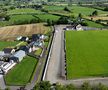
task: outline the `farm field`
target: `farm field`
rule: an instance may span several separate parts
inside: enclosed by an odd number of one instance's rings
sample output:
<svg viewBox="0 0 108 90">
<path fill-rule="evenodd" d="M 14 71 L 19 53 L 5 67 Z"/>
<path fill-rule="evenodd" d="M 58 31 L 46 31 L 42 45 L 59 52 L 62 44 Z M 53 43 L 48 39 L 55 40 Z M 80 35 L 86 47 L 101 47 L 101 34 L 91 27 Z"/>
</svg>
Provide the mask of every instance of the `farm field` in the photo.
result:
<svg viewBox="0 0 108 90">
<path fill-rule="evenodd" d="M 58 11 L 63 10 L 65 6 L 44 6 L 44 9 L 50 11 Z"/>
<path fill-rule="evenodd" d="M 25 9 L 17 9 L 8 11 L 9 16 L 10 15 L 17 14 L 31 14 L 29 13 L 33 14 L 32 13 L 38 14 L 43 13 L 39 10 L 38 10 L 27 8 L 23 8 Z"/>
<path fill-rule="evenodd" d="M 34 58 L 28 56 L 24 58 L 21 62 L 22 63 L 17 64 L 11 71 L 6 74 L 5 79 L 7 85 L 25 85 L 30 82 L 32 75 L 34 71 L 34 69 L 38 61 Z"/>
<path fill-rule="evenodd" d="M 14 47 L 20 42 L 13 41 L 15 42 L 5 41 L 0 41 L 0 50 L 2 50 L 7 47 Z"/>
<path fill-rule="evenodd" d="M 100 15 L 104 14 L 108 14 L 108 12 L 107 12 L 100 10 L 92 8 L 84 7 L 74 5 L 74 6 L 68 8 L 71 10 L 75 16 L 79 16 L 78 15 L 80 12 L 83 16 L 87 16 L 91 14 L 92 14 L 93 11 L 97 10 L 99 14 Z"/>
<path fill-rule="evenodd" d="M 50 31 L 50 28 L 46 26 L 43 25 L 43 23 L 37 23 L 39 24 L 35 24 L 21 25 L 9 26 L 1 28 L 0 29 L 0 40 L 4 40 L 11 41 L 12 40 L 13 42 L 14 38 L 15 40 L 17 36 L 22 36 L 20 35 L 25 36 L 32 36 L 30 35 L 40 33 L 45 34 Z"/>
<path fill-rule="evenodd" d="M 31 15 L 12 15 L 14 16 L 10 16 L 10 18 L 9 23 L 12 24 L 20 25 L 21 24 L 28 23 L 28 24 L 32 22 L 32 24 L 34 20 L 35 23 L 38 22 L 38 18 L 35 17 Z"/>
<path fill-rule="evenodd" d="M 104 26 L 98 23 L 92 22 L 94 21 L 85 20 L 85 21 L 88 25 L 90 27 L 101 28 L 105 27 Z"/>
<path fill-rule="evenodd" d="M 107 77 L 108 75 L 108 41 L 107 43 L 108 37 L 108 31 L 79 31 L 81 32 L 73 31 L 67 31 L 65 32 L 66 36 L 66 55 L 67 71 L 67 79 L 85 78 L 90 77 L 104 77 L 102 76 Z"/>
<path fill-rule="evenodd" d="M 85 7 L 74 5 L 72 6 L 67 6 L 72 12 L 73 13 L 65 12 L 64 10 L 65 6 L 44 6 L 44 9 L 47 10 L 52 13 L 55 13 L 67 15 L 67 16 L 72 15 L 78 16 L 79 13 L 81 13 L 84 17 L 89 15 L 92 14 L 93 11 L 97 10 L 99 13 L 99 15 L 108 14 L 108 12 L 107 12 L 100 10 L 92 8 Z"/>
<path fill-rule="evenodd" d="M 49 19 L 55 21 L 57 21 L 60 17 L 61 16 L 57 16 L 49 14 L 42 14 L 40 15 L 36 15 L 36 17 L 40 18 L 41 21 L 47 21 Z"/>
</svg>

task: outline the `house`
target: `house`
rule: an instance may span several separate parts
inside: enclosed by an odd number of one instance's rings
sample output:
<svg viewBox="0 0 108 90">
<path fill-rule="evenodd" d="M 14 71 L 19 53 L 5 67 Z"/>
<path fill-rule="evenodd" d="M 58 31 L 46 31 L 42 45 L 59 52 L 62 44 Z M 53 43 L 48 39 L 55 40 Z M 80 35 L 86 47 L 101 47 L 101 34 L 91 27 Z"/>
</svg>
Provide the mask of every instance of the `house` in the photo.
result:
<svg viewBox="0 0 108 90">
<path fill-rule="evenodd" d="M 20 41 L 22 37 L 23 36 L 20 36 L 15 39 L 18 41 Z"/>
<path fill-rule="evenodd" d="M 39 41 L 34 42 L 33 46 L 39 47 L 43 47 L 44 43 L 45 42 L 41 40 Z"/>
<path fill-rule="evenodd" d="M 1 67 L 0 68 L 0 74 L 4 74 L 4 72 Z M 0 66 L 4 63 L 3 61 L 0 61 Z"/>
<path fill-rule="evenodd" d="M 72 24 L 74 25 L 66 26 L 65 30 L 75 30 L 80 31 L 78 30 L 83 30 L 83 27 L 79 24 Z"/>
<path fill-rule="evenodd" d="M 11 61 L 12 60 L 15 62 L 21 62 L 24 57 L 26 56 L 26 52 L 22 50 L 20 50 L 18 51 L 8 59 Z"/>
<path fill-rule="evenodd" d="M 40 39 L 40 34 L 33 34 L 32 37 L 32 41 L 36 41 Z"/>
<path fill-rule="evenodd" d="M 11 62 L 3 62 L 0 66 L 1 72 L 3 72 L 3 74 L 7 73 L 12 67 L 16 65 L 16 62 L 15 64 L 12 60 Z"/>
<path fill-rule="evenodd" d="M 7 54 L 3 52 L 5 51 L 0 51 L 0 61 L 8 61 L 8 60 L 10 56 L 10 54 Z"/>
<path fill-rule="evenodd" d="M 46 39 L 45 35 L 40 35 L 40 39 L 42 40 Z"/>
<path fill-rule="evenodd" d="M 76 30 L 79 31 L 83 30 L 83 28 L 80 24 L 76 26 Z"/>
<path fill-rule="evenodd" d="M 13 48 L 4 48 L 3 51 L 5 54 L 11 54 L 15 53 L 15 49 Z"/>
<path fill-rule="evenodd" d="M 31 53 L 32 52 L 31 47 L 25 46 L 20 46 L 19 50 L 22 50 L 26 52 L 27 53 Z"/>
<path fill-rule="evenodd" d="M 0 51 L 0 60 L 3 60 L 5 53 L 2 51 Z"/>
<path fill-rule="evenodd" d="M 23 37 L 19 40 L 21 41 L 25 41 L 25 42 L 29 40 L 29 38 L 27 37 Z"/>
<path fill-rule="evenodd" d="M 25 41 L 25 42 L 29 40 L 29 38 L 27 37 L 19 36 L 19 38 L 18 36 L 16 40 L 21 41 Z"/>
</svg>

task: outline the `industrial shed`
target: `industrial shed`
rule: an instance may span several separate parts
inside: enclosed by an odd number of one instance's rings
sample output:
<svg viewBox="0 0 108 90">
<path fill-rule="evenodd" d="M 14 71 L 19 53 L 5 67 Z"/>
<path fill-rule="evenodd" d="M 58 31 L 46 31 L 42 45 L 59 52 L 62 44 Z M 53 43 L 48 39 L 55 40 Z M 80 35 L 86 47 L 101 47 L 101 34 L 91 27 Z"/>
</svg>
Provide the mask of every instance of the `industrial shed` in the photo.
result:
<svg viewBox="0 0 108 90">
<path fill-rule="evenodd" d="M 26 55 L 25 51 L 22 50 L 18 50 L 20 51 L 17 51 L 14 55 L 10 57 L 10 60 L 13 60 L 15 62 L 21 62 L 22 60 Z"/>
</svg>

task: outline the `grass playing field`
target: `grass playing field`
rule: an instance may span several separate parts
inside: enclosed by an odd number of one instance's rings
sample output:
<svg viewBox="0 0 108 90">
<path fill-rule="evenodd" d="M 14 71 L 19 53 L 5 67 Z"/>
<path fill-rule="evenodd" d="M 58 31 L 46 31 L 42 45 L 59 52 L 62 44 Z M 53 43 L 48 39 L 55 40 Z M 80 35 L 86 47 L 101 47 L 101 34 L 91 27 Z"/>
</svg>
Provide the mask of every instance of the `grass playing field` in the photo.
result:
<svg viewBox="0 0 108 90">
<path fill-rule="evenodd" d="M 30 82 L 31 77 L 35 67 L 37 63 L 37 60 L 35 58 L 29 57 L 27 57 L 23 59 L 21 63 L 17 64 L 8 74 L 6 74 L 5 78 L 6 84 L 11 85 L 24 85 Z"/>
<path fill-rule="evenodd" d="M 66 31 L 66 55 L 67 71 L 67 79 L 83 78 L 88 77 L 107 76 L 108 76 L 108 31 L 79 31 L 81 32 L 73 31 Z"/>
</svg>

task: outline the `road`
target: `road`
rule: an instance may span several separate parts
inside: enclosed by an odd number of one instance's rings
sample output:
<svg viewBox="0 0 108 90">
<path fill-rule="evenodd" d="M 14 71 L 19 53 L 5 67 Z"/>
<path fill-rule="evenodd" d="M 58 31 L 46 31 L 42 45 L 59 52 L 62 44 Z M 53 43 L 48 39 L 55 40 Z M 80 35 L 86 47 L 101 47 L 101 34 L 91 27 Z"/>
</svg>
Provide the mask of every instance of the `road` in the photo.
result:
<svg viewBox="0 0 108 90">
<path fill-rule="evenodd" d="M 0 89 L 5 89 L 6 88 L 4 80 L 3 75 L 0 75 Z"/>
<path fill-rule="evenodd" d="M 63 59 L 62 58 L 62 54 L 61 56 L 62 50 L 65 50 L 63 49 L 62 49 L 62 45 L 64 45 L 60 43 L 63 43 L 63 29 L 62 31 L 63 27 L 64 26 L 55 26 L 55 34 L 53 42 L 53 47 L 51 56 L 50 61 L 48 66 L 48 70 L 47 71 L 45 80 L 47 80 L 51 82 L 51 83 L 55 83 L 60 81 L 59 80 L 63 79 L 59 77 L 61 77 L 61 71 L 62 65 L 61 64 Z"/>
<path fill-rule="evenodd" d="M 59 26 L 55 26 L 55 36 L 53 42 L 52 51 L 48 67 L 45 80 L 48 81 L 52 82 L 50 83 L 54 83 L 58 82 L 62 84 L 73 84 L 77 86 L 79 86 L 83 84 L 83 83 L 87 81 L 88 82 L 92 85 L 96 84 L 96 85 L 100 83 L 105 84 L 103 85 L 108 85 L 108 78 L 106 77 L 102 77 L 90 78 L 86 78 L 71 80 L 64 80 L 66 79 L 61 77 L 63 76 L 62 74 L 64 71 L 65 64 L 64 63 L 65 59 L 64 55 L 65 57 L 64 50 L 64 37 L 63 33 L 64 35 L 63 28 L 66 26 L 61 25 Z"/>
</svg>

